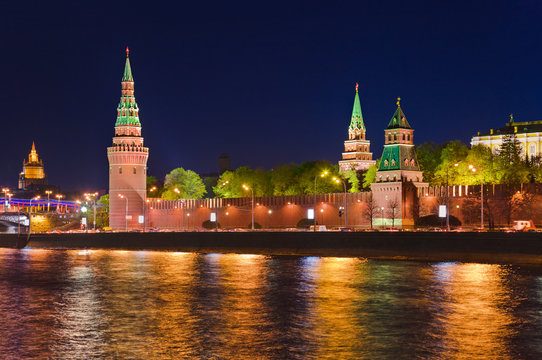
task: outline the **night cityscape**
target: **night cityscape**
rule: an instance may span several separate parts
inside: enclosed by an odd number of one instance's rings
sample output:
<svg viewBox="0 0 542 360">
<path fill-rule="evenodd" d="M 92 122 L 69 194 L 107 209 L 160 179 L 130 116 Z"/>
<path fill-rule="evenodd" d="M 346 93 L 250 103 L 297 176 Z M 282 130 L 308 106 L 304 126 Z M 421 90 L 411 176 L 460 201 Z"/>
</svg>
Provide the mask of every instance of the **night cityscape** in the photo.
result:
<svg viewBox="0 0 542 360">
<path fill-rule="evenodd" d="M 430 3 L 393 1 L 386 3 L 207 3 L 142 4 L 108 3 L 6 4 L 0 16 L 2 44 L 3 170 L 0 175 L 0 308 L 6 319 L 0 326 L 0 352 L 8 359 L 140 359 L 374 359 L 387 358 L 528 359 L 541 357 L 542 263 L 542 125 L 539 77 L 541 4 L 531 1 Z"/>
</svg>

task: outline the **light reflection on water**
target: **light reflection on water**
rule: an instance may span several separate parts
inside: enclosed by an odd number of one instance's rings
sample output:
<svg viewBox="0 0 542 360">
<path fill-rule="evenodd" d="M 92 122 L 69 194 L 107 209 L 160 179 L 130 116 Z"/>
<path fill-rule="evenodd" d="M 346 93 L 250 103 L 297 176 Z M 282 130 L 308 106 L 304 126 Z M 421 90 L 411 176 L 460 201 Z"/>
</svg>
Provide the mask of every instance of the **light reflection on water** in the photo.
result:
<svg viewBox="0 0 542 360">
<path fill-rule="evenodd" d="M 444 359 L 525 359 L 542 357 L 542 278 L 539 270 L 527 270 L 508 266 L 477 264 L 374 261 L 354 258 L 276 257 L 258 255 L 204 254 L 172 252 L 89 250 L 59 251 L 34 249 L 22 251 L 2 249 L 0 253 L 0 352 L 6 359 L 35 358 L 71 359 L 108 358 L 129 358 L 286 359 L 370 359 L 393 358 Z"/>
</svg>

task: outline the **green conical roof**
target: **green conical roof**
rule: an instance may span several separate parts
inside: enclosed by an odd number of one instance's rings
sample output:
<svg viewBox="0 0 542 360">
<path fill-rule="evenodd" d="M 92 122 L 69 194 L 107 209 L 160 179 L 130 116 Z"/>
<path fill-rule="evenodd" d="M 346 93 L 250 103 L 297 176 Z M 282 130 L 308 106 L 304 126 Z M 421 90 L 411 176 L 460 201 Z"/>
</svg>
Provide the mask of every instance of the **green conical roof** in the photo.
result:
<svg viewBox="0 0 542 360">
<path fill-rule="evenodd" d="M 127 56 L 126 63 L 122 80 L 122 94 L 117 110 L 117 117 L 115 126 L 141 126 L 139 119 L 139 109 L 134 96 L 134 87 L 132 74 L 128 56 L 129 50 L 127 47 L 126 52 Z"/>
<path fill-rule="evenodd" d="M 389 129 L 396 128 L 402 128 L 411 129 L 411 127 L 408 122 L 400 106 L 400 98 L 398 98 L 397 105 L 398 106 L 396 111 L 390 121 L 387 128 Z"/>
<path fill-rule="evenodd" d="M 348 128 L 352 130 L 357 129 L 361 129 L 365 130 L 361 108 L 358 92 L 358 85 L 356 82 L 356 91 L 352 113 L 350 127 Z"/>
<path fill-rule="evenodd" d="M 133 81 L 133 80 L 130 63 L 129 58 L 129 50 L 127 46 L 126 50 L 126 54 L 127 54 L 125 66 L 124 73 L 122 80 L 123 81 Z"/>
</svg>

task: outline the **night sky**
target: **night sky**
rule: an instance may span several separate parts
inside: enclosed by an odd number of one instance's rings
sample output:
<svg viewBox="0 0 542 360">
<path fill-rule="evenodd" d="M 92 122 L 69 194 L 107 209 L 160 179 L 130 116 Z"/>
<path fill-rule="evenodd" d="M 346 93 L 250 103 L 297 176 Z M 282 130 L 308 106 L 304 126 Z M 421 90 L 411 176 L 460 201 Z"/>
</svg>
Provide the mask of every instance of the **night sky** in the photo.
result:
<svg viewBox="0 0 542 360">
<path fill-rule="evenodd" d="M 111 145 L 127 45 L 129 50 L 145 143 L 150 149 L 149 173 L 160 178 L 179 165 L 203 174 L 217 171 L 217 158 L 223 152 L 230 154 L 233 167 L 244 165 L 269 169 L 277 164 L 322 159 L 337 162 L 341 156 L 352 109 L 355 82 L 359 82 L 362 111 L 375 160 L 381 155 L 384 129 L 394 112 L 398 95 L 407 119 L 415 130 L 415 142 L 461 140 L 468 143 L 475 132 L 503 126 L 512 112 L 516 121 L 542 120 L 542 1 L 361 1 L 217 2 L 129 2 L 46 2 L 0 3 L 0 112 L 2 141 L 0 185 L 13 187 L 34 140 L 50 182 L 68 190 L 106 189 L 108 182 L 106 147 Z"/>
</svg>

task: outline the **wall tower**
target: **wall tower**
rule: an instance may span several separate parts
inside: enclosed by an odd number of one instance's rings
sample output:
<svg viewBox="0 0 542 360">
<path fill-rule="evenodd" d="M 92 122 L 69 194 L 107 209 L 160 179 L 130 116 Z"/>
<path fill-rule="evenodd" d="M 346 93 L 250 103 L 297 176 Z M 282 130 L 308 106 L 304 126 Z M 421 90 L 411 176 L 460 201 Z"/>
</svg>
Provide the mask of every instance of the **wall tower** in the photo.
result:
<svg viewBox="0 0 542 360">
<path fill-rule="evenodd" d="M 107 149 L 109 165 L 109 222 L 111 227 L 118 230 L 143 228 L 144 224 L 140 222 L 140 217 L 145 216 L 146 180 L 148 153 L 148 148 L 143 146 L 143 138 L 141 134 L 141 124 L 139 120 L 139 110 L 134 95 L 134 83 L 129 58 L 129 49 L 126 48 L 126 60 L 122 84 L 121 98 L 117 110 L 117 117 L 115 125 L 115 135 L 112 146 Z"/>
<path fill-rule="evenodd" d="M 355 90 L 356 90 L 350 125 L 348 131 L 348 139 L 344 143 L 345 150 L 342 154 L 342 159 L 339 163 L 339 168 L 341 172 L 345 172 L 349 170 L 366 170 L 377 162 L 372 159 L 372 154 L 370 151 L 370 141 L 365 139 L 366 129 L 364 124 L 358 92 L 358 84 L 356 84 Z"/>
<path fill-rule="evenodd" d="M 405 227 L 412 227 L 418 215 L 418 188 L 429 185 L 423 182 L 423 174 L 420 170 L 413 141 L 413 130 L 407 120 L 400 105 L 400 98 L 398 98 L 396 110 L 385 131 L 385 144 L 376 177 L 376 183 L 371 184 L 373 198 L 378 206 L 379 214 L 373 221 L 373 225 Z"/>
</svg>

